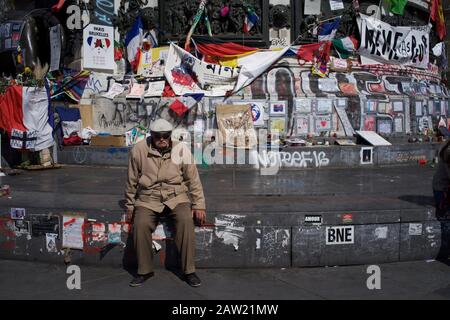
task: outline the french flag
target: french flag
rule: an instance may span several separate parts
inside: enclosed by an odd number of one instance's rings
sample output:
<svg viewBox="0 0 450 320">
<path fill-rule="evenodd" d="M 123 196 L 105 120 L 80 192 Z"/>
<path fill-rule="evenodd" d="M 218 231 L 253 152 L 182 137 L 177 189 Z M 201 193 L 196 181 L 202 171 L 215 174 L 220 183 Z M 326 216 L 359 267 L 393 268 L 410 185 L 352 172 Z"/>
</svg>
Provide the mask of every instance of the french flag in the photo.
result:
<svg viewBox="0 0 450 320">
<path fill-rule="evenodd" d="M 336 18 L 333 22 L 325 23 L 321 24 L 319 28 L 318 37 L 319 42 L 323 41 L 332 40 L 335 36 L 340 24 L 340 18 L 337 19 Z"/>
<path fill-rule="evenodd" d="M 253 8 L 249 7 L 246 10 L 246 14 L 243 28 L 244 33 L 248 33 L 253 27 L 259 23 L 259 19 L 260 19 Z"/>
<path fill-rule="evenodd" d="M 177 98 L 170 106 L 169 108 L 173 111 L 180 117 L 182 116 L 199 102 L 201 101 L 204 96 L 204 94 L 186 94 L 181 97 Z"/>
<path fill-rule="evenodd" d="M 143 24 L 142 20 L 140 16 L 138 16 L 132 27 L 130 31 L 126 34 L 125 45 L 127 49 L 127 58 L 130 63 L 133 67 L 133 69 L 137 69 L 139 63 L 140 55 L 140 48 L 142 44 L 143 38 Z"/>
</svg>

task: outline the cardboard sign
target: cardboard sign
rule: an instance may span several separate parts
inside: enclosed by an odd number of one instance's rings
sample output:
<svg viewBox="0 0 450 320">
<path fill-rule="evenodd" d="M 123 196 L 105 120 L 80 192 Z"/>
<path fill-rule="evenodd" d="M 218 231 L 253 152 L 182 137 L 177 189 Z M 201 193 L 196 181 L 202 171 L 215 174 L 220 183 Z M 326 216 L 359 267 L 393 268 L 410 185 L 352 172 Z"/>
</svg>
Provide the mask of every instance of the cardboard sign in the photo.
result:
<svg viewBox="0 0 450 320">
<path fill-rule="evenodd" d="M 240 148 L 253 148 L 257 143 L 257 139 L 253 124 L 253 117 L 249 105 L 218 105 L 216 108 L 217 121 L 219 132 L 219 142 L 231 147 Z"/>
</svg>

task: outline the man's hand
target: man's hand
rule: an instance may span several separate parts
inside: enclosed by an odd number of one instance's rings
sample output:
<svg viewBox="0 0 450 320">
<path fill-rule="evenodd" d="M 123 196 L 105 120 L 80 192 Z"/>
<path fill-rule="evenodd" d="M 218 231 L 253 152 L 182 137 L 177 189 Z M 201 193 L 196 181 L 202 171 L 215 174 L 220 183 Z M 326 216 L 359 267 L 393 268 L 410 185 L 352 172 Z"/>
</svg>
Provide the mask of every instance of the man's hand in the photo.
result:
<svg viewBox="0 0 450 320">
<path fill-rule="evenodd" d="M 204 210 L 194 210 L 196 209 L 192 210 L 192 213 L 196 223 L 201 226 L 201 225 L 205 224 L 206 220 L 206 211 Z"/>
<path fill-rule="evenodd" d="M 128 208 L 126 214 L 126 222 L 131 223 L 133 217 L 134 209 L 135 208 Z"/>
</svg>

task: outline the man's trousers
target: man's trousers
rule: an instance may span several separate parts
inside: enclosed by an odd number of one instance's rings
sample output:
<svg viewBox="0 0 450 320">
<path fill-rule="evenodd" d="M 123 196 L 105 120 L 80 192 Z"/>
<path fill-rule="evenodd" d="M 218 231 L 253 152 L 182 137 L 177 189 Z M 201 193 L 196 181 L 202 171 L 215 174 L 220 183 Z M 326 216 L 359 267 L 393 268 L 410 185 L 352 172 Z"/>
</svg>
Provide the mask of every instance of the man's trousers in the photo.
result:
<svg viewBox="0 0 450 320">
<path fill-rule="evenodd" d="M 194 253 L 195 255 L 195 233 L 191 207 L 191 203 L 180 203 L 172 210 L 166 207 L 162 214 L 143 207 L 136 207 L 134 212 L 133 235 L 134 245 L 136 250 L 138 266 L 138 275 L 144 275 L 153 272 L 153 257 L 152 234 L 155 230 L 160 217 L 166 216 L 174 220 L 175 230 L 175 240 L 176 246 L 181 257 L 181 265 L 182 271 L 186 274 L 195 272 Z"/>
</svg>

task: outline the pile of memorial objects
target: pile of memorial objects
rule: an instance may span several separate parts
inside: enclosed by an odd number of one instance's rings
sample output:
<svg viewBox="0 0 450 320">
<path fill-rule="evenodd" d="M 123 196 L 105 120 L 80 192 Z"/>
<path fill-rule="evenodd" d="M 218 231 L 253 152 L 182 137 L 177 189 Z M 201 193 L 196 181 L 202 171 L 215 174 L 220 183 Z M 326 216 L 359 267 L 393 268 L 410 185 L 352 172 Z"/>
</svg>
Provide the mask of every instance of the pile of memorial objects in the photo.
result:
<svg viewBox="0 0 450 320">
<path fill-rule="evenodd" d="M 262 136 L 270 143 L 279 143 L 283 146 L 353 144 L 358 131 L 372 131 L 390 141 L 428 142 L 439 140 L 440 128 L 448 128 L 447 118 L 449 94 L 443 76 L 447 68 L 445 48 L 445 24 L 440 0 L 432 0 L 430 6 L 430 24 L 421 26 L 398 26 L 382 21 L 378 15 L 369 16 L 359 12 L 356 7 L 322 19 L 320 14 L 308 28 L 309 42 L 301 34 L 290 44 L 279 46 L 270 45 L 264 48 L 246 45 L 245 41 L 257 29 L 261 30 L 261 13 L 253 9 L 250 2 L 242 1 L 243 41 L 230 41 L 212 33 L 208 20 L 207 1 L 202 0 L 188 24 L 190 29 L 176 41 L 161 41 L 164 30 L 154 25 L 148 27 L 139 14 L 122 34 L 113 22 L 91 21 L 80 30 L 78 55 L 66 56 L 68 43 L 76 47 L 76 39 L 65 39 L 66 24 L 50 22 L 40 31 L 28 27 L 30 20 L 2 22 L 0 26 L 0 64 L 14 70 L 1 70 L 3 76 L 0 80 L 0 127 L 4 146 L 20 154 L 20 162 L 49 166 L 55 164 L 52 156 L 55 147 L 79 145 L 129 147 L 149 136 L 149 124 L 157 118 L 164 118 L 174 124 L 173 138 L 184 141 L 208 143 L 212 141 L 234 147 L 253 148 Z M 401 16 L 407 1 L 392 0 L 389 14 Z M 343 20 L 354 22 L 353 34 L 343 34 Z M 219 13 L 224 20 L 228 17 L 230 9 L 225 3 Z M 35 39 L 48 39 L 41 43 L 48 50 L 35 50 Z M 58 7 L 47 9 L 46 14 L 57 16 Z M 209 32 L 200 36 L 199 26 Z M 41 51 L 47 51 L 47 57 L 42 57 Z"/>
</svg>

